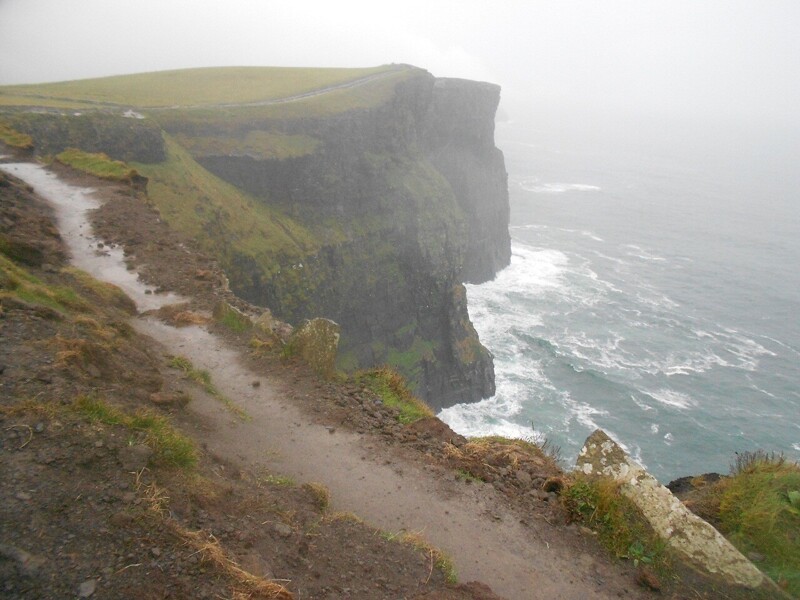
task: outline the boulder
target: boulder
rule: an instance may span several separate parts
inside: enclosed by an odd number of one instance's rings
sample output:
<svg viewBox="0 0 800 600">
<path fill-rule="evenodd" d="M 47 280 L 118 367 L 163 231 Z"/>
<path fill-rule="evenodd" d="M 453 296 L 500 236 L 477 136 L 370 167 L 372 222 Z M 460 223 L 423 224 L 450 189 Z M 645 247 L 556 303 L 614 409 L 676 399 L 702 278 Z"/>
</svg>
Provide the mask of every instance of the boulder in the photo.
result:
<svg viewBox="0 0 800 600">
<path fill-rule="evenodd" d="M 688 510 L 666 487 L 662 485 L 639 464 L 630 459 L 623 449 L 602 430 L 597 430 L 588 437 L 577 460 L 577 469 L 585 475 L 610 478 L 620 484 L 620 492 L 634 503 L 655 531 L 675 553 L 693 567 L 711 575 L 750 589 L 775 585 L 711 525 Z"/>
<path fill-rule="evenodd" d="M 335 372 L 335 364 L 340 336 L 340 330 L 339 325 L 329 319 L 317 318 L 306 322 L 293 333 L 288 344 L 289 353 L 299 356 L 309 364 L 320 377 L 327 378 L 332 378 Z"/>
</svg>

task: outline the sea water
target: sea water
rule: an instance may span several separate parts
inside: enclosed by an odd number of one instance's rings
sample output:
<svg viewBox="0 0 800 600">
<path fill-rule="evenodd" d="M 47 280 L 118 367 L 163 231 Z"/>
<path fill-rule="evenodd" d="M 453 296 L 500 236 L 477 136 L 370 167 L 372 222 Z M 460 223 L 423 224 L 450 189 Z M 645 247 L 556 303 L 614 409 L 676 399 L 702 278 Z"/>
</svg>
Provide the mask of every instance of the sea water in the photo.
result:
<svg viewBox="0 0 800 600">
<path fill-rule="evenodd" d="M 523 130 L 512 123 L 498 127 L 498 145 L 505 151 L 511 203 L 512 264 L 489 283 L 468 286 L 469 312 L 484 344 L 494 354 L 497 392 L 493 398 L 444 410 L 440 416 L 456 430 L 467 435 L 495 434 L 548 440 L 559 447 L 565 463 L 572 464 L 586 437 L 596 428 L 604 429 L 661 480 L 712 471 L 726 472 L 736 453 L 763 447 L 800 459 L 800 168 L 800 135 L 785 129 L 690 131 L 684 138 L 667 127 L 668 134 L 577 142 Z"/>
</svg>

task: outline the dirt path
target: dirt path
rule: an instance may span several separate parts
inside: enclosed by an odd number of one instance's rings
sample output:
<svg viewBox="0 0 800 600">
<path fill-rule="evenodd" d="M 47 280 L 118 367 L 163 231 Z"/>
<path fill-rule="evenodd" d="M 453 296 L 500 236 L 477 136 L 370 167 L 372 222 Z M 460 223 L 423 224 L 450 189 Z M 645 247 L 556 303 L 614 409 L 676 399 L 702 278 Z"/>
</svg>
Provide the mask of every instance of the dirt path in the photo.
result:
<svg viewBox="0 0 800 600">
<path fill-rule="evenodd" d="M 381 445 L 372 436 L 319 426 L 287 397 L 278 382 L 269 381 L 244 366 L 237 353 L 222 340 L 199 326 L 177 329 L 150 318 L 134 319 L 134 327 L 161 343 L 167 352 L 187 356 L 197 367 L 209 370 L 218 389 L 242 407 L 252 419 L 244 422 L 214 399 L 199 394 L 188 408 L 197 416 L 196 436 L 208 450 L 229 460 L 288 475 L 299 481 L 317 481 L 329 487 L 333 509 L 354 513 L 383 530 L 417 532 L 452 556 L 461 581 L 478 580 L 489 584 L 495 592 L 513 600 L 539 598 L 573 600 L 650 597 L 635 585 L 628 574 L 580 549 L 585 544 L 578 531 L 552 527 L 536 519 L 523 525 L 492 486 L 483 484 L 467 485 L 445 476 L 441 469 L 403 458 L 399 452 Z M 138 300 L 146 297 L 142 283 L 132 279 L 113 253 L 97 252 L 97 244 L 77 218 L 86 211 L 75 190 L 36 165 L 3 165 L 4 169 L 31 183 L 38 193 L 58 206 L 61 231 L 69 240 L 74 262 L 97 277 L 119 284 L 115 277 L 125 274 L 124 287 L 141 286 L 141 290 L 128 293 Z"/>
</svg>

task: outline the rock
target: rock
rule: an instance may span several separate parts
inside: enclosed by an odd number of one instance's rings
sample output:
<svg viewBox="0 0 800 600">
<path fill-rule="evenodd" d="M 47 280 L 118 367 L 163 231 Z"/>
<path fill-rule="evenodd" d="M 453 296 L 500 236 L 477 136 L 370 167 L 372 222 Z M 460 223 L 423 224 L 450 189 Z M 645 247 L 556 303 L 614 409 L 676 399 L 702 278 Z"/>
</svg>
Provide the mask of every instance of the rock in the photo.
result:
<svg viewBox="0 0 800 600">
<path fill-rule="evenodd" d="M 450 443 L 457 447 L 463 446 L 467 441 L 465 437 L 456 433 L 445 423 L 436 417 L 425 417 L 407 426 L 407 430 L 418 434 L 423 437 Z"/>
<path fill-rule="evenodd" d="M 89 598 L 95 593 L 97 585 L 97 579 L 88 579 L 81 583 L 78 589 L 78 598 Z"/>
<path fill-rule="evenodd" d="M 621 447 L 617 444 L 602 430 L 596 430 L 587 439 L 577 461 L 577 470 L 586 475 L 611 478 L 620 484 L 620 492 L 635 504 L 658 536 L 662 538 L 672 550 L 689 564 L 709 574 L 748 588 L 756 588 L 771 585 L 761 572 L 709 524 L 689 511 L 667 488 L 662 485 L 640 465 L 629 458 Z"/>
<path fill-rule="evenodd" d="M 118 457 L 125 471 L 140 471 L 146 467 L 154 451 L 148 446 L 141 444 L 130 446 L 125 446 L 119 450 Z"/>
<path fill-rule="evenodd" d="M 306 322 L 298 329 L 292 335 L 287 346 L 290 354 L 296 354 L 306 361 L 319 376 L 330 379 L 335 373 L 335 364 L 340 334 L 339 325 L 328 319 L 317 318 Z"/>
<path fill-rule="evenodd" d="M 28 577 L 32 578 L 37 576 L 46 562 L 44 558 L 30 553 L 20 548 L 6 544 L 0 544 L 0 557 L 9 560 L 13 562 L 19 574 L 24 577 Z"/>
<path fill-rule="evenodd" d="M 122 528 L 126 528 L 130 526 L 134 523 L 134 517 L 125 511 L 121 511 L 112 515 L 109 520 L 110 523 L 116 527 Z M 129 493 L 134 497 L 130 499 L 131 503 L 135 497 L 134 493 Z"/>
<path fill-rule="evenodd" d="M 542 490 L 537 489 L 533 489 L 528 492 L 529 495 L 539 500 L 546 501 L 550 500 L 549 493 Z"/>
<path fill-rule="evenodd" d="M 527 487 L 531 485 L 532 481 L 532 476 L 526 471 L 521 469 L 516 471 L 515 475 L 517 480 L 523 487 Z"/>
<path fill-rule="evenodd" d="M 274 524 L 273 529 L 280 537 L 285 538 L 291 537 L 293 534 L 293 529 L 288 525 L 279 522 Z"/>
<path fill-rule="evenodd" d="M 187 405 L 190 399 L 188 395 L 181 391 L 175 392 L 155 392 L 150 394 L 149 398 L 152 403 L 161 406 L 174 406 L 183 407 Z"/>
<path fill-rule="evenodd" d="M 641 587 L 657 592 L 661 590 L 661 584 L 658 578 L 651 570 L 646 567 L 640 566 L 637 572 L 636 581 Z"/>
</svg>

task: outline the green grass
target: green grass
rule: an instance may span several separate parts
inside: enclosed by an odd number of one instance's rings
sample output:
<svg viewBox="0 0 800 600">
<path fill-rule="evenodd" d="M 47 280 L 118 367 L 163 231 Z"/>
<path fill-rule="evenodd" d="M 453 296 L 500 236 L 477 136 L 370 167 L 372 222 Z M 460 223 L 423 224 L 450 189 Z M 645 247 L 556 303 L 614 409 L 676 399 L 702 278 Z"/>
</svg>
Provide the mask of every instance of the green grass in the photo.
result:
<svg viewBox="0 0 800 600">
<path fill-rule="evenodd" d="M 74 279 L 79 287 L 89 292 L 87 295 L 94 295 L 103 305 L 118 307 L 130 313 L 135 314 L 136 310 L 135 305 L 122 289 L 113 284 L 96 279 L 89 274 L 82 270 L 74 267 L 66 267 L 61 271 Z"/>
<path fill-rule="evenodd" d="M 248 130 L 244 135 L 239 137 L 219 135 L 195 135 L 191 136 L 184 133 L 176 133 L 173 138 L 196 157 L 220 155 L 229 156 L 248 156 L 259 160 L 295 158 L 313 153 L 320 143 L 318 139 L 305 135 L 292 135 L 259 130 Z"/>
<path fill-rule="evenodd" d="M 121 161 L 113 160 L 103 153 L 90 153 L 74 148 L 69 148 L 55 156 L 56 160 L 73 168 L 100 178 L 116 181 L 130 181 L 138 176 L 137 171 Z"/>
<path fill-rule="evenodd" d="M 6 256 L 0 242 L 0 304 L 4 296 L 12 296 L 30 304 L 47 307 L 65 314 L 73 312 L 92 312 L 89 304 L 70 287 L 49 285 L 43 282 L 15 263 Z"/>
<path fill-rule="evenodd" d="M 194 467 L 198 459 L 198 453 L 193 442 L 174 428 L 165 417 L 146 410 L 139 410 L 133 413 L 127 413 L 101 399 L 88 396 L 79 396 L 73 404 L 74 410 L 93 422 L 98 422 L 108 425 L 118 425 L 144 434 L 146 444 L 153 449 L 157 462 L 165 466 L 187 469 Z"/>
<path fill-rule="evenodd" d="M 34 144 L 30 135 L 18 132 L 7 124 L 0 120 L 0 141 L 8 145 L 9 146 L 25 150 L 29 150 L 33 148 Z"/>
<path fill-rule="evenodd" d="M 233 307 L 224 302 L 220 302 L 215 307 L 213 313 L 213 317 L 224 326 L 234 332 L 239 333 L 252 329 L 253 323 L 250 318 L 243 314 Z"/>
<path fill-rule="evenodd" d="M 578 476 L 563 493 L 566 506 L 576 520 L 580 521 L 596 532 L 600 543 L 618 558 L 631 560 L 635 565 L 644 564 L 652 566 L 657 572 L 665 573 L 669 568 L 665 543 L 654 533 L 635 505 L 619 492 L 618 484 L 607 479 Z"/>
<path fill-rule="evenodd" d="M 161 216 L 171 227 L 198 241 L 204 249 L 221 259 L 232 279 L 236 279 L 236 257 L 246 257 L 262 265 L 267 272 L 281 268 L 275 257 L 280 256 L 290 261 L 316 249 L 318 244 L 307 230 L 292 220 L 210 173 L 200 165 L 172 137 L 166 136 L 168 158 L 165 162 L 153 165 L 135 163 L 136 170 L 148 178 L 148 196 L 158 209 Z"/>
<path fill-rule="evenodd" d="M 375 369 L 357 372 L 353 377 L 356 383 L 365 386 L 379 396 L 385 405 L 395 408 L 399 410 L 398 420 L 404 424 L 409 424 L 424 418 L 432 417 L 434 414 L 430 407 L 410 392 L 403 377 L 388 367 L 382 367 Z"/>
<path fill-rule="evenodd" d="M 721 530 L 732 543 L 744 553 L 757 552 L 766 558 L 757 565 L 796 598 L 800 598 L 800 464 L 786 460 L 783 456 L 758 452 L 739 454 L 732 476 L 719 482 L 720 498 L 719 518 Z"/>
<path fill-rule="evenodd" d="M 7 98 L 15 99 L 30 98 L 30 103 L 36 103 L 41 98 L 69 103 L 74 102 L 84 105 L 88 102 L 141 108 L 183 106 L 200 106 L 224 103 L 248 103 L 272 100 L 309 92 L 321 88 L 351 81 L 391 69 L 388 65 L 373 68 L 355 69 L 266 67 L 238 67 L 204 68 L 166 71 L 43 84 L 31 84 L 0 87 L 0 105 Z"/>
<path fill-rule="evenodd" d="M 201 386 L 208 394 L 221 402 L 230 411 L 243 420 L 250 420 L 251 417 L 240 407 L 236 405 L 233 401 L 219 391 L 212 380 L 211 375 L 208 371 L 196 368 L 189 359 L 181 356 L 173 356 L 170 360 L 169 365 L 173 368 L 183 371 L 185 377 Z"/>
</svg>

